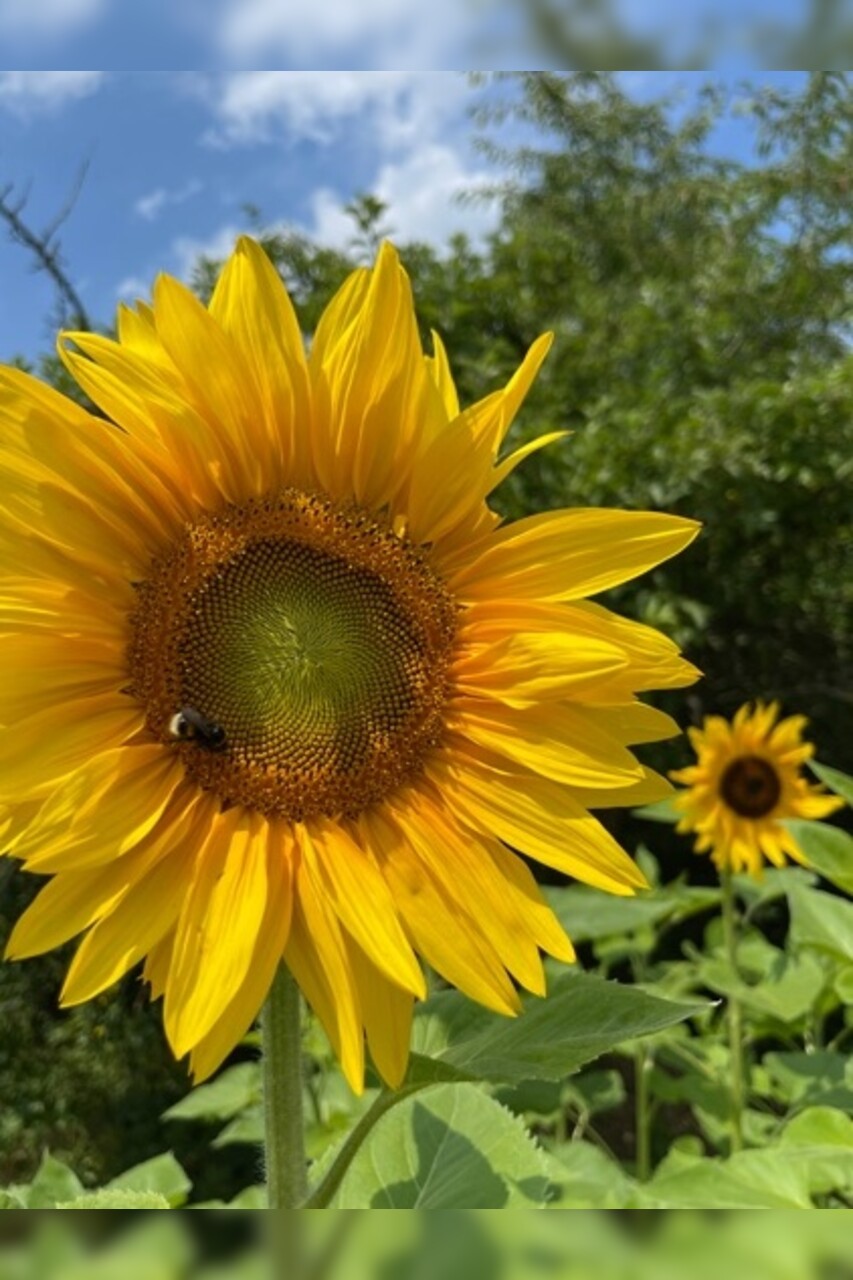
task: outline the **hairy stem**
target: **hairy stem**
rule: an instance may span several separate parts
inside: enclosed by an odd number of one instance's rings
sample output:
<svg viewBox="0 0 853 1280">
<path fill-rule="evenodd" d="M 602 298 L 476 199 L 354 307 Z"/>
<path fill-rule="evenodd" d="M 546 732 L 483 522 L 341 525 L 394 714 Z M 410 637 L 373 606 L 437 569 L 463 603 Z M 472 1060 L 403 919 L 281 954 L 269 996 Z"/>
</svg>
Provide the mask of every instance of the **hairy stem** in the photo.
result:
<svg viewBox="0 0 853 1280">
<path fill-rule="evenodd" d="M 301 1206 L 307 1192 L 306 1164 L 303 1119 L 301 1033 L 301 1000 L 298 985 L 283 964 L 279 969 L 269 993 L 262 1015 L 262 1062 L 265 1135 L 265 1155 L 269 1209 L 293 1209 Z"/>
<path fill-rule="evenodd" d="M 649 1075 L 652 1067 L 652 1059 L 645 1046 L 640 1046 L 635 1052 L 635 1087 L 636 1175 L 639 1182 L 647 1182 L 651 1173 L 651 1152 Z"/>
<path fill-rule="evenodd" d="M 730 995 L 727 1002 L 727 1016 L 730 1048 L 731 1076 L 731 1151 L 737 1152 L 743 1149 L 742 1120 L 745 1092 L 745 1072 L 743 1052 L 742 1009 L 739 999 L 734 995 Z M 727 959 L 734 981 L 738 979 L 737 956 L 738 935 L 732 873 L 728 867 L 722 874 L 722 918 Z"/>
</svg>

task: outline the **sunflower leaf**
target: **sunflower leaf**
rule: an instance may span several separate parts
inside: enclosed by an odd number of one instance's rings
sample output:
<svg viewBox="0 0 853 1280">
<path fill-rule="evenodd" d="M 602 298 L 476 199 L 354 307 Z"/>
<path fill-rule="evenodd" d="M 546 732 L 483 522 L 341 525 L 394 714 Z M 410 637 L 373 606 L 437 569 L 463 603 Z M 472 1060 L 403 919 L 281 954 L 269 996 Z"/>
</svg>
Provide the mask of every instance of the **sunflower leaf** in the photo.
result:
<svg viewBox="0 0 853 1280">
<path fill-rule="evenodd" d="M 455 992 L 443 992 L 426 1002 L 416 1017 L 413 1044 L 413 1080 L 448 1078 L 451 1072 L 456 1080 L 467 1078 L 514 1084 L 533 1079 L 560 1079 L 621 1043 L 660 1031 L 707 1010 L 705 1003 L 678 1003 L 655 996 L 639 988 L 608 982 L 580 971 L 561 975 L 545 1000 L 529 999 L 518 1019 L 505 1019 L 480 1008 Z"/>
<path fill-rule="evenodd" d="M 103 1209 L 114 1210 L 124 1209 L 135 1210 L 167 1210 L 171 1207 L 165 1197 L 156 1192 L 144 1191 L 112 1191 L 104 1189 L 87 1193 L 71 1201 L 59 1203 L 56 1208 L 62 1210 L 99 1210 Z"/>
<path fill-rule="evenodd" d="M 743 1151 L 726 1160 L 698 1157 L 673 1149 L 656 1171 L 652 1179 L 637 1191 L 638 1207 L 686 1209 L 813 1208 L 810 1192 L 808 1170 L 790 1157 L 789 1153 L 772 1149 Z"/>
<path fill-rule="evenodd" d="M 811 867 L 826 879 L 849 894 L 853 894 L 853 837 L 841 829 L 821 822 L 804 820 L 789 820 L 785 824 L 805 855 Z"/>
<path fill-rule="evenodd" d="M 103 1188 L 103 1192 L 120 1192 L 149 1193 L 162 1197 L 171 1208 L 180 1207 L 186 1200 L 192 1185 L 187 1175 L 171 1152 L 166 1152 L 137 1165 L 117 1176 Z"/>
<path fill-rule="evenodd" d="M 45 1152 L 34 1178 L 27 1192 L 27 1209 L 53 1209 L 58 1203 L 74 1199 L 83 1193 L 84 1189 L 76 1174 L 66 1165 L 53 1157 L 49 1152 Z"/>
<path fill-rule="evenodd" d="M 673 796 L 668 796 L 663 799 L 654 803 L 632 810 L 632 816 L 646 820 L 671 825 L 677 823 L 682 814 L 675 808 Z"/>
<path fill-rule="evenodd" d="M 847 902 L 831 894 L 812 889 L 805 890 L 795 886 L 789 894 L 791 914 L 791 940 L 798 946 L 809 946 L 848 961 L 853 961 L 853 903 Z"/>
<path fill-rule="evenodd" d="M 206 1121 L 229 1120 L 260 1099 L 261 1089 L 260 1064 L 256 1062 L 246 1062 L 225 1070 L 211 1083 L 198 1086 L 163 1113 L 163 1118 L 169 1120 L 197 1120 Z"/>
<path fill-rule="evenodd" d="M 445 1084 L 420 1091 L 397 1104 L 376 1123 L 349 1167 L 329 1206 L 336 1209 L 469 1209 L 530 1208 L 544 1203 L 549 1193 L 546 1158 L 527 1133 L 519 1120 L 472 1084 Z"/>
<path fill-rule="evenodd" d="M 853 777 L 831 767 L 821 764 L 816 761 L 808 761 L 809 767 L 816 776 L 832 791 L 847 801 L 853 807 Z"/>
<path fill-rule="evenodd" d="M 546 895 L 550 905 L 573 942 L 580 943 L 612 937 L 623 937 L 650 926 L 676 923 L 717 905 L 720 899 L 719 889 L 692 886 L 677 882 L 651 893 L 620 897 L 583 885 L 546 889 Z"/>
</svg>

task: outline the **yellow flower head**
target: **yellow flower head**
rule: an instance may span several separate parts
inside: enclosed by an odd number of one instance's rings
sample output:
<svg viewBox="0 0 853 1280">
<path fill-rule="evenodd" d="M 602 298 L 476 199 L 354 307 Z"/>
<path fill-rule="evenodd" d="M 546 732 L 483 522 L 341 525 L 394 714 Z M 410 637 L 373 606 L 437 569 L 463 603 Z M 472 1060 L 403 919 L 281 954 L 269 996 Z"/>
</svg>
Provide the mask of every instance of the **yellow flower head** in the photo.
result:
<svg viewBox="0 0 853 1280">
<path fill-rule="evenodd" d="M 789 818 L 822 819 L 844 805 L 841 799 L 823 793 L 820 787 L 808 784 L 799 767 L 814 755 L 813 745 L 802 740 L 807 718 L 794 716 L 779 720 L 779 705 L 758 703 L 742 705 L 731 724 L 719 716 L 706 717 L 702 729 L 687 730 L 697 756 L 697 764 L 672 773 L 671 778 L 688 786 L 675 797 L 675 806 L 683 813 L 676 830 L 696 833 L 695 852 L 710 852 L 716 866 L 722 870 L 746 871 L 759 878 L 764 859 L 781 868 L 788 857 L 807 866 L 806 859 L 795 839 L 782 823 Z"/>
<path fill-rule="evenodd" d="M 517 984 L 543 994 L 542 950 L 569 962 L 573 950 L 516 850 L 576 878 L 623 895 L 643 883 L 642 875 L 588 809 L 660 799 L 669 785 L 638 764 L 628 747 L 677 732 L 671 720 L 636 700 L 637 691 L 690 684 L 696 673 L 665 637 L 584 600 L 678 553 L 696 534 L 694 523 L 665 515 L 601 510 L 551 511 L 502 528 L 486 499 L 522 458 L 553 435 L 503 456 L 502 444 L 551 342 L 540 337 L 508 384 L 462 412 L 441 341 L 423 355 L 408 279 L 392 247 L 383 246 L 374 269 L 354 271 L 324 313 L 306 358 L 300 325 L 278 275 L 258 244 L 243 238 L 225 267 L 208 308 L 174 278 L 158 279 L 151 307 L 121 308 L 117 341 L 83 332 L 62 337 L 64 363 L 105 417 L 96 417 L 16 369 L 0 370 L 2 494 L 0 616 L 0 790 L 7 851 L 52 880 L 17 924 L 9 948 L 14 958 L 36 954 L 83 933 L 61 997 L 66 1005 L 93 998 L 141 960 L 176 1056 L 188 1054 L 197 1079 L 212 1072 L 252 1023 L 283 957 L 324 1026 L 352 1085 L 362 1087 L 365 1039 L 380 1074 L 395 1085 L 406 1070 L 412 1002 L 426 992 L 419 957 L 472 998 L 507 1015 L 518 1010 Z"/>
</svg>

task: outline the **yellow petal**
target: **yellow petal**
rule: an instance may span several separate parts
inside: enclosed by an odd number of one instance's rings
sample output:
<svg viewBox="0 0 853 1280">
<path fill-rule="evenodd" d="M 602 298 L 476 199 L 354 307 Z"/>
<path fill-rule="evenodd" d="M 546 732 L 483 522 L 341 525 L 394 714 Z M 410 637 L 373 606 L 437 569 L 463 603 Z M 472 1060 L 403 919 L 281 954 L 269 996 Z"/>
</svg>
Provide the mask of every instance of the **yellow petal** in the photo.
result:
<svg viewBox="0 0 853 1280">
<path fill-rule="evenodd" d="M 430 357 L 425 357 L 425 364 L 439 392 L 449 421 L 458 416 L 460 409 L 459 400 L 446 349 L 440 335 L 432 329 L 431 334 L 433 343 L 434 355 Z"/>
<path fill-rule="evenodd" d="M 410 536 L 417 542 L 426 541 L 434 542 L 477 509 L 498 481 L 494 473 L 499 448 L 551 345 L 551 335 L 545 335 L 532 345 L 521 365 L 505 388 L 492 394 L 464 411 L 434 436 L 423 434 L 418 444 L 419 452 L 412 472 L 407 501 L 407 511 Z"/>
<path fill-rule="evenodd" d="M 190 1057 L 190 1067 L 195 1083 L 204 1080 L 217 1068 L 248 1031 L 266 998 L 280 963 L 290 928 L 293 899 L 291 880 L 291 861 L 292 837 L 284 832 L 285 824 L 276 822 L 270 825 L 267 842 L 268 894 L 267 908 L 259 932 L 253 960 L 242 984 L 209 1033 L 193 1047 Z"/>
<path fill-rule="evenodd" d="M 521 1007 L 518 998 L 493 947 L 476 921 L 459 901 L 457 895 L 447 898 L 414 851 L 399 826 L 391 822 L 384 810 L 368 810 L 360 820 L 367 844 L 374 851 L 414 945 L 433 968 L 472 999 L 500 1013 L 513 1014 Z"/>
<path fill-rule="evenodd" d="M 577 600 L 628 581 L 678 553 L 694 539 L 700 528 L 695 522 L 663 514 L 599 509 L 578 509 L 532 516 L 516 522 L 489 536 L 484 545 L 460 554 L 460 564 L 452 577 L 452 587 L 463 601 L 487 600 L 494 597 L 527 598 L 543 601 Z"/>
<path fill-rule="evenodd" d="M 358 995 L 370 1053 L 379 1075 L 391 1089 L 399 1088 L 405 1077 L 408 1063 L 414 1002 L 412 995 L 404 991 L 395 983 L 389 982 L 369 960 L 353 940 L 344 936 L 351 971 Z"/>
<path fill-rule="evenodd" d="M 664 777 L 641 765 L 643 776 L 635 782 L 624 787 L 604 790 L 600 788 L 570 788 L 571 796 L 585 808 L 602 809 L 640 806 L 654 803 L 674 795 L 674 790 Z"/>
<path fill-rule="evenodd" d="M 489 831 L 520 852 L 591 885 L 622 895 L 631 895 L 637 887 L 648 887 L 642 873 L 604 828 L 578 804 L 567 789 L 547 779 L 533 776 L 501 773 L 481 763 L 459 759 L 433 763 L 429 770 L 445 799 L 461 820 L 475 831 Z"/>
<path fill-rule="evenodd" d="M 488 852 L 503 877 L 505 890 L 515 901 L 516 909 L 531 930 L 539 947 L 559 960 L 570 963 L 576 959 L 574 948 L 558 920 L 544 898 L 535 879 L 526 864 L 497 841 L 490 841 L 488 847 Z"/>
<path fill-rule="evenodd" d="M 91 929 L 79 946 L 67 974 L 60 998 L 60 1005 L 71 1006 L 89 1000 L 111 986 L 144 957 L 163 936 L 172 930 L 181 907 L 181 892 L 191 871 L 194 852 L 192 844 L 186 841 L 182 846 L 173 844 L 168 857 L 160 857 L 152 868 L 134 884 L 131 891 Z"/>
<path fill-rule="evenodd" d="M 267 877 L 266 822 L 261 814 L 249 814 L 237 807 L 215 818 L 205 848 L 198 854 L 195 874 L 180 912 L 164 1007 L 164 1022 L 167 1035 L 177 1057 L 181 1057 L 208 1033 L 238 990 L 252 964 L 259 929 L 266 907 Z"/>
<path fill-rule="evenodd" d="M 352 498 L 376 510 L 393 499 L 401 488 L 413 462 L 413 441 L 436 415 L 445 416 L 439 394 L 424 365 L 409 281 L 392 246 L 384 243 L 363 289 L 359 279 L 343 300 L 332 301 L 334 323 L 321 324 L 310 355 L 315 410 L 314 455 L 317 472 L 324 488 L 334 496 Z"/>
<path fill-rule="evenodd" d="M 454 669 L 454 684 L 461 694 L 498 699 L 512 707 L 524 707 L 542 701 L 576 696 L 580 690 L 601 685 L 615 672 L 626 668 L 628 664 L 625 654 L 615 646 L 581 636 L 551 632 L 521 632 L 475 648 L 456 662 Z M 478 631 L 475 627 L 465 629 L 463 636 L 469 635 L 476 641 Z"/>
<path fill-rule="evenodd" d="M 241 237 L 219 278 L 208 310 L 233 342 L 244 364 L 244 374 L 256 384 L 264 414 L 264 426 L 271 442 L 274 467 L 267 478 L 269 488 L 286 485 L 309 486 L 316 484 L 310 449 L 312 430 L 312 406 L 304 344 L 296 315 L 280 277 L 260 245 L 247 237 Z"/>
<path fill-rule="evenodd" d="M 11 725 L 18 720 L 59 702 L 118 692 L 127 679 L 124 653 L 119 645 L 78 637 L 71 637 L 50 630 L 37 634 L 0 634 L 0 671 L 16 673 L 14 680 L 4 680 L 0 687 L 0 724 Z M 0 620 L 4 611 L 0 603 Z"/>
<path fill-rule="evenodd" d="M 544 977 L 537 947 L 526 917 L 518 909 L 518 902 L 504 878 L 497 873 L 495 865 L 486 852 L 450 821 L 440 807 L 414 792 L 394 807 L 394 819 L 428 870 L 430 876 L 448 899 L 456 895 L 462 902 L 477 904 L 478 913 L 488 924 L 484 932 L 503 965 L 525 988 L 541 996 L 545 989 Z"/>
<path fill-rule="evenodd" d="M 319 893 L 324 895 L 333 907 L 343 925 L 377 968 L 391 981 L 423 999 L 426 994 L 426 986 L 420 967 L 398 921 L 392 896 L 383 878 L 362 848 L 347 833 L 340 824 L 315 818 L 305 827 L 298 829 L 306 867 Z"/>
<path fill-rule="evenodd" d="M 165 815 L 164 828 L 179 816 L 184 806 L 180 802 L 167 812 L 175 797 L 191 794 L 178 758 L 160 745 L 117 748 L 100 754 L 70 775 L 51 792 L 32 824 L 11 846 L 11 853 L 27 862 L 27 870 L 45 873 L 79 870 L 116 859 L 141 842 Z"/>
<path fill-rule="evenodd" d="M 570 786 L 604 789 L 628 785 L 642 777 L 641 768 L 632 755 L 603 729 L 598 728 L 594 715 L 568 704 L 543 702 L 523 711 L 514 711 L 498 703 L 482 704 L 470 699 L 456 699 L 449 724 L 464 738 L 509 761 Z"/>
<path fill-rule="evenodd" d="M 297 867 L 292 925 L 285 952 L 285 961 L 324 1028 L 350 1087 L 359 1095 L 363 1090 L 364 1060 L 364 1037 L 360 1005 L 343 936 L 335 915 L 314 889 L 301 863 Z"/>
<path fill-rule="evenodd" d="M 64 775 L 72 772 L 100 753 L 122 744 L 143 728 L 144 712 L 138 704 L 118 694 L 107 694 L 62 703 L 37 713 L 0 732 L 0 800 L 17 802 L 28 796 L 46 795 Z"/>
<path fill-rule="evenodd" d="M 127 899 L 135 884 L 162 859 L 186 847 L 192 847 L 193 828 L 198 819 L 197 800 L 191 799 L 181 810 L 164 821 L 127 856 L 84 870 L 59 873 L 45 886 L 17 922 L 8 944 L 8 956 L 18 959 L 42 953 L 60 945 L 107 915 Z"/>
<path fill-rule="evenodd" d="M 175 930 L 173 929 L 156 943 L 144 962 L 142 977 L 150 986 L 150 992 L 152 1000 L 160 999 L 165 992 L 174 944 Z"/>
</svg>

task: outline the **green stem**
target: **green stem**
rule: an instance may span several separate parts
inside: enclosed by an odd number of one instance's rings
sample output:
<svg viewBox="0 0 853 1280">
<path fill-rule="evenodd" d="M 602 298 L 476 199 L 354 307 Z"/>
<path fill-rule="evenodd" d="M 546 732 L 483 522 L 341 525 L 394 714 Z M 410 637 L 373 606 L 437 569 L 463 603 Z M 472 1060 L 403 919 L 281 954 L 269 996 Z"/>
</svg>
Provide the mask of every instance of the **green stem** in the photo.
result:
<svg viewBox="0 0 853 1280">
<path fill-rule="evenodd" d="M 731 1068 L 731 1151 L 737 1152 L 743 1149 L 742 1119 L 745 1091 L 745 1070 L 743 1052 L 742 1011 L 738 996 L 730 995 L 727 1002 L 727 1016 L 729 1036 Z M 734 981 L 738 981 L 737 954 L 738 937 L 732 873 L 728 868 L 721 873 L 722 889 L 722 917 L 725 945 L 728 962 Z"/>
<path fill-rule="evenodd" d="M 403 1087 L 396 1091 L 382 1090 L 348 1136 L 325 1176 L 304 1202 L 304 1209 L 320 1209 L 328 1206 L 339 1187 L 348 1169 L 367 1136 L 379 1120 L 399 1102 L 426 1087 L 429 1082 L 419 1082 Z"/>
<path fill-rule="evenodd" d="M 639 1182 L 647 1182 L 651 1174 L 650 1111 L 649 1078 L 652 1062 L 647 1049 L 643 1045 L 635 1051 L 635 1085 L 636 1176 Z"/>
<path fill-rule="evenodd" d="M 262 1062 L 266 1168 L 269 1209 L 293 1209 L 301 1206 L 307 1191 L 306 1162 L 304 1143 L 301 1038 L 301 1000 L 298 986 L 285 966 L 280 965 L 262 1013 Z"/>
</svg>

